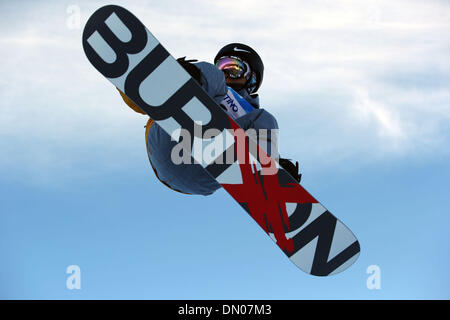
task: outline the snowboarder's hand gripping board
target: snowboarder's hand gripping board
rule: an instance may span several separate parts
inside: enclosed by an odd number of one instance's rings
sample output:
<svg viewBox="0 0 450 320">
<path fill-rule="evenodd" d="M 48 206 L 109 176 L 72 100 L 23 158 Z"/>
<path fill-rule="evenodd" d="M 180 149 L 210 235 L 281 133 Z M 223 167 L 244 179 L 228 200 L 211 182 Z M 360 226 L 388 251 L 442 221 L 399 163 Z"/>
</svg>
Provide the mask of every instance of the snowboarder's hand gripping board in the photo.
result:
<svg viewBox="0 0 450 320">
<path fill-rule="evenodd" d="M 180 128 L 190 133 L 193 158 L 236 200 L 299 268 L 312 275 L 325 276 L 341 272 L 354 263 L 359 255 L 360 247 L 358 241 L 349 229 L 326 209 L 258 146 L 251 147 L 252 143 L 244 132 L 179 64 L 140 21 L 130 12 L 120 6 L 108 5 L 97 10 L 87 21 L 82 38 L 84 51 L 91 64 L 144 111 L 175 140 L 180 139 Z M 202 133 L 209 129 L 215 130 L 213 135 L 204 138 Z M 204 156 L 206 149 L 214 151 L 214 156 Z"/>
</svg>

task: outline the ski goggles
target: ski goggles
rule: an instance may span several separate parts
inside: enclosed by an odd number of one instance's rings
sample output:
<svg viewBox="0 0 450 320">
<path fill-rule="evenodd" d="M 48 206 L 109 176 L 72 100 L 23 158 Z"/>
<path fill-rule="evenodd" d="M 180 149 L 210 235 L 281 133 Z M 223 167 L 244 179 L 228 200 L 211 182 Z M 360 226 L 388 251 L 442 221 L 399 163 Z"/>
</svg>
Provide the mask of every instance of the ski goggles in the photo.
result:
<svg viewBox="0 0 450 320">
<path fill-rule="evenodd" d="M 230 78 L 237 79 L 243 77 L 248 78 L 251 72 L 249 65 L 244 61 L 238 57 L 230 56 L 224 56 L 219 59 L 216 63 L 217 68 L 227 74 Z"/>
</svg>

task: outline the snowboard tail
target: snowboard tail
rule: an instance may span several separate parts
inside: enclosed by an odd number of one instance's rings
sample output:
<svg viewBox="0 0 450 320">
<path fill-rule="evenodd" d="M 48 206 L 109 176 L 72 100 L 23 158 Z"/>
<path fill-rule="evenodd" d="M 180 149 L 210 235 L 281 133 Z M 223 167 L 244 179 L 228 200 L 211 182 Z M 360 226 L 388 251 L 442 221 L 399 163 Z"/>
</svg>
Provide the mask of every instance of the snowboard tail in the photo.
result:
<svg viewBox="0 0 450 320">
<path fill-rule="evenodd" d="M 356 261 L 360 251 L 359 242 L 349 229 L 327 210 L 281 167 L 259 147 L 249 148 L 250 140 L 236 123 L 201 87 L 178 63 L 141 22 L 131 13 L 120 6 L 108 5 L 97 10 L 88 20 L 83 32 L 83 48 L 88 59 L 95 68 L 124 93 L 145 112 L 174 139 L 178 142 L 180 129 L 188 130 L 191 138 L 192 156 L 234 198 L 297 266 L 309 274 L 320 276 L 335 274 L 344 270 Z M 220 145 L 221 149 L 216 159 L 231 150 L 236 155 L 231 163 L 216 163 L 215 159 L 205 159 L 201 157 L 203 149 L 214 144 Z M 219 133 L 212 138 L 204 139 L 202 133 L 209 129 L 214 129 Z M 242 143 L 245 151 L 242 156 L 237 151 L 242 149 Z"/>
</svg>

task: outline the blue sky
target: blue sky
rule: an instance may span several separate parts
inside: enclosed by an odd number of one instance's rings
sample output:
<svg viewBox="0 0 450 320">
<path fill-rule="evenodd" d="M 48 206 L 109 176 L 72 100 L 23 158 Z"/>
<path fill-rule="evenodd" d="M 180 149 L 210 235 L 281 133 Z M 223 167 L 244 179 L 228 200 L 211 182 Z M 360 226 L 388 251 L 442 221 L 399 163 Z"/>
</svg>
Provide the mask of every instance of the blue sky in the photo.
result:
<svg viewBox="0 0 450 320">
<path fill-rule="evenodd" d="M 157 182 L 147 160 L 144 142 L 145 117 L 129 111 L 107 80 L 88 64 L 81 47 L 82 26 L 90 14 L 106 1 L 1 2 L 1 42 L 0 117 L 0 298 L 7 299 L 427 299 L 450 299 L 449 244 L 450 114 L 450 72 L 449 55 L 450 7 L 446 1 L 378 1 L 284 1 L 278 4 L 261 1 L 229 1 L 226 5 L 207 1 L 116 1 L 135 13 L 143 21 L 173 55 L 211 61 L 221 46 L 236 41 L 248 43 L 260 52 L 266 66 L 264 82 L 260 91 L 262 105 L 277 118 L 280 128 L 280 154 L 299 160 L 303 174 L 302 185 L 353 231 L 361 242 L 361 256 L 354 266 L 334 277 L 318 278 L 307 275 L 294 266 L 224 190 L 209 197 L 178 195 Z M 81 270 L 81 290 L 66 289 L 66 267 L 77 264 Z M 381 290 L 369 290 L 366 285 L 368 266 L 377 264 L 381 271 Z M 80 12 L 80 29 L 74 24 L 72 8 Z"/>
</svg>

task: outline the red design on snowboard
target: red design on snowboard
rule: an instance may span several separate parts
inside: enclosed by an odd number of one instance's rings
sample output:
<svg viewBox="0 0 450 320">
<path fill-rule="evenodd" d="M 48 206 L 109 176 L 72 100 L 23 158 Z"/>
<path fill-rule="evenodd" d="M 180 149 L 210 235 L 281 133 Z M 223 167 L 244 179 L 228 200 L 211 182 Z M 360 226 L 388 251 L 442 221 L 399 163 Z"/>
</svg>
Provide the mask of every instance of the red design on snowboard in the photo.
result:
<svg viewBox="0 0 450 320">
<path fill-rule="evenodd" d="M 317 203 L 317 201 L 302 187 L 297 183 L 288 183 L 281 187 L 278 176 L 275 161 L 271 158 L 257 145 L 257 151 L 260 159 L 268 159 L 267 163 L 260 162 L 262 170 L 260 175 L 258 171 L 255 163 L 251 164 L 249 160 L 249 147 L 247 139 L 238 139 L 238 137 L 242 137 L 243 131 L 234 121 L 230 119 L 232 127 L 236 146 L 236 150 L 238 150 L 238 161 L 242 177 L 242 184 L 221 184 L 239 203 L 246 203 L 250 214 L 257 223 L 268 233 L 273 232 L 278 246 L 286 252 L 293 253 L 294 249 L 293 240 L 286 237 L 285 230 L 290 230 L 289 217 L 286 208 L 286 203 Z M 242 146 L 238 144 L 239 140 L 244 144 L 244 152 L 239 155 L 239 150 L 242 150 Z"/>
</svg>

